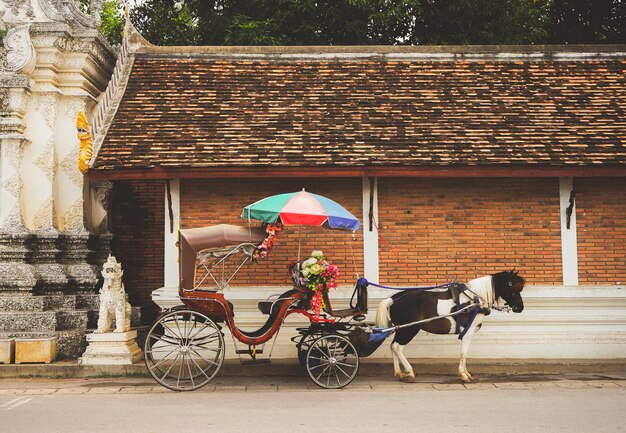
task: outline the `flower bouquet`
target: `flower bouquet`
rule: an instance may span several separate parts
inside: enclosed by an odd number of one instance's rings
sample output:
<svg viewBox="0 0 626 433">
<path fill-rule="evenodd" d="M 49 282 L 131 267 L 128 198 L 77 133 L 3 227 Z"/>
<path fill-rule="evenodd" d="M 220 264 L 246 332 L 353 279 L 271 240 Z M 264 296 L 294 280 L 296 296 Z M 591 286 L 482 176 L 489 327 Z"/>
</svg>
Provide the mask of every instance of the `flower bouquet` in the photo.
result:
<svg viewBox="0 0 626 433">
<path fill-rule="evenodd" d="M 340 276 L 338 268 L 326 261 L 322 251 L 313 251 L 311 257 L 300 263 L 293 263 L 290 267 L 292 278 L 296 286 L 308 289 L 312 292 L 311 303 L 311 308 L 314 312 L 317 319 L 322 309 L 326 308 L 323 294 L 328 292 L 329 289 L 338 287 L 336 281 Z"/>
<path fill-rule="evenodd" d="M 255 250 L 252 255 L 252 261 L 257 263 L 260 258 L 265 259 L 274 246 L 278 240 L 278 235 L 284 228 L 283 224 L 279 223 L 273 224 L 263 224 L 263 226 L 268 236 L 259 244 Z"/>
</svg>

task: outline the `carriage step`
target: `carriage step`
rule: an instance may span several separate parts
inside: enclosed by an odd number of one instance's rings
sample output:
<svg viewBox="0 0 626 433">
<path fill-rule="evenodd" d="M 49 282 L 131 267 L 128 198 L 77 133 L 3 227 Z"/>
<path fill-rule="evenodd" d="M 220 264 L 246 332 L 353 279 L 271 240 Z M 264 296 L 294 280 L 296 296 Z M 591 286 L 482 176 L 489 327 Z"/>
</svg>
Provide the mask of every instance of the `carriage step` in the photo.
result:
<svg viewBox="0 0 626 433">
<path fill-rule="evenodd" d="M 255 359 L 245 360 L 241 360 L 241 364 L 243 365 L 262 364 L 267 364 L 271 363 L 271 359 L 269 358 L 264 358 L 262 359 Z"/>
<path fill-rule="evenodd" d="M 246 354 L 251 356 L 254 354 L 261 354 L 263 353 L 263 349 L 258 349 L 255 351 L 254 351 L 250 349 L 239 349 L 241 350 L 236 350 L 236 354 Z"/>
</svg>

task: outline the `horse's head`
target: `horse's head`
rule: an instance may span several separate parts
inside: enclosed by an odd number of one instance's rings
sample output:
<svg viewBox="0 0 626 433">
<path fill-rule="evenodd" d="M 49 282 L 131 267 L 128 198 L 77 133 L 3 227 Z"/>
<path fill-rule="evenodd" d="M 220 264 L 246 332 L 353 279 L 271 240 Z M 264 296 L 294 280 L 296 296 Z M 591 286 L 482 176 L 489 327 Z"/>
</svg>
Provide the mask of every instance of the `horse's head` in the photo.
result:
<svg viewBox="0 0 626 433">
<path fill-rule="evenodd" d="M 516 313 L 520 313 L 524 310 L 524 305 L 521 293 L 524 287 L 525 281 L 523 277 L 519 276 L 517 271 L 512 270 L 496 274 L 493 276 L 495 288 L 496 297 L 504 299 L 507 305 L 511 307 L 512 311 Z"/>
</svg>

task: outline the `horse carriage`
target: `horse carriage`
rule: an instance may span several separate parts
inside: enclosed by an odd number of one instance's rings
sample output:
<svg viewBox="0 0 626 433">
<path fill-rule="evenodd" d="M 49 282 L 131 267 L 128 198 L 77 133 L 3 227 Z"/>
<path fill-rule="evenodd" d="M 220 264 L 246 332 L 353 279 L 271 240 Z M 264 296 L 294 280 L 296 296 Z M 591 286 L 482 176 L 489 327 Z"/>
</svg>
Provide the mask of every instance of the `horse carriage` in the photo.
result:
<svg viewBox="0 0 626 433">
<path fill-rule="evenodd" d="M 179 262 L 180 278 L 179 297 L 183 305 L 164 312 L 149 329 L 144 348 L 146 365 L 153 378 L 164 387 L 177 391 L 190 391 L 204 386 L 216 376 L 223 364 L 225 355 L 224 327 L 228 328 L 233 339 L 236 354 L 245 357 L 242 364 L 263 362 L 270 359 L 257 357 L 265 352 L 265 344 L 276 338 L 285 319 L 294 313 L 303 316 L 309 321 L 309 326 L 297 328 L 297 334 L 292 339 L 296 346 L 300 364 L 314 383 L 323 388 L 341 388 L 349 384 L 356 376 L 361 358 L 371 355 L 390 334 L 395 332 L 406 341 L 408 331 L 411 339 L 420 328 L 452 317 L 473 316 L 469 323 L 465 319 L 463 331 L 471 330 L 480 308 L 485 308 L 483 296 L 467 286 L 456 283 L 433 287 L 420 287 L 398 293 L 426 296 L 430 294 L 443 299 L 438 293 L 442 291 L 465 293 L 469 302 L 459 303 L 448 313 L 440 314 L 435 307 L 435 314 L 414 316 L 391 308 L 402 304 L 404 295 L 384 301 L 379 307 L 376 326 L 365 322 L 368 306 L 368 285 L 386 288 L 361 278 L 356 283 L 348 309 L 333 309 L 328 289 L 335 285 L 332 266 L 325 261 L 320 252 L 314 252 L 310 258 L 291 267 L 294 288 L 257 303 L 260 312 L 268 317 L 258 330 L 246 331 L 237 326 L 233 304 L 224 297 L 223 291 L 244 266 L 267 255 L 275 240 L 276 232 L 289 225 L 312 225 L 341 230 L 358 230 L 359 221 L 342 207 L 327 198 L 301 191 L 296 193 L 269 197 L 244 208 L 242 216 L 250 222 L 254 219 L 265 223 L 262 228 L 236 226 L 227 224 L 179 231 Z M 396 353 L 393 341 L 392 350 L 397 375 L 411 376 L 412 371 L 401 352 Z M 494 288 L 492 298 L 503 295 Z M 428 302 L 419 301 L 428 307 Z"/>
</svg>

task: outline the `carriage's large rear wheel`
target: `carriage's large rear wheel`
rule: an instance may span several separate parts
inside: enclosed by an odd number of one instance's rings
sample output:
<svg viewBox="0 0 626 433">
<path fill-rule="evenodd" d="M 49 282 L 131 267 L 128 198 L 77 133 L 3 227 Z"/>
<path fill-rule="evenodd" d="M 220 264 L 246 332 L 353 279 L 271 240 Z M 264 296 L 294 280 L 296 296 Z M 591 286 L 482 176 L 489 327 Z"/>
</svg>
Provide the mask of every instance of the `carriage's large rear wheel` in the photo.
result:
<svg viewBox="0 0 626 433">
<path fill-rule="evenodd" d="M 313 342 L 308 350 L 306 358 L 306 369 L 312 381 L 322 388 L 331 389 L 343 388 L 353 380 L 357 373 L 359 365 L 359 357 L 355 348 L 349 340 L 342 336 L 333 334 L 320 337 Z"/>
<path fill-rule="evenodd" d="M 200 388 L 212 380 L 221 367 L 224 357 L 224 342 L 222 333 L 218 325 L 205 315 L 189 310 L 181 310 L 168 313 L 160 317 L 151 328 L 147 336 L 145 347 L 145 361 L 149 372 L 158 383 L 167 388 L 177 391 L 188 391 Z"/>
</svg>

